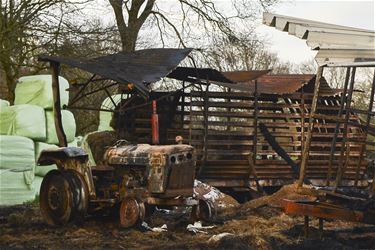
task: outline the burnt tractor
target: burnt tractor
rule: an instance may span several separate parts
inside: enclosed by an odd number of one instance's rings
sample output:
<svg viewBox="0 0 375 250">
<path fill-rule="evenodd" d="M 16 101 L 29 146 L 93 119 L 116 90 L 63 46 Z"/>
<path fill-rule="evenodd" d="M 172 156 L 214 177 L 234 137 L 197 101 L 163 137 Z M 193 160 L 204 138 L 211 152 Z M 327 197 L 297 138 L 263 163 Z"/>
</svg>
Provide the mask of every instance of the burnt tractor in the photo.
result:
<svg viewBox="0 0 375 250">
<path fill-rule="evenodd" d="M 52 72 L 52 82 L 54 101 L 55 125 L 61 148 L 42 151 L 38 161 L 39 166 L 56 164 L 59 169 L 50 171 L 43 179 L 40 192 L 40 207 L 42 215 L 49 225 L 63 225 L 71 221 L 81 220 L 88 214 L 111 212 L 115 211 L 119 215 L 120 225 L 124 227 L 129 227 L 139 224 L 154 211 L 155 207 L 171 207 L 180 206 L 191 207 L 192 219 L 209 219 L 211 212 L 209 203 L 194 197 L 194 186 L 196 158 L 193 146 L 181 144 L 167 145 L 159 145 L 158 133 L 159 129 L 156 111 L 156 101 L 147 96 L 147 84 L 158 80 L 176 67 L 179 62 L 189 54 L 190 49 L 156 49 L 130 53 L 120 53 L 90 60 L 69 60 L 64 58 L 45 56 L 39 60 L 50 62 Z M 66 137 L 62 126 L 61 109 L 59 91 L 59 68 L 60 62 L 95 74 L 88 82 L 82 85 L 77 85 L 80 89 L 67 108 L 94 91 L 85 94 L 87 84 L 92 83 L 97 89 L 108 93 L 108 88 L 117 84 L 121 95 L 140 96 L 144 97 L 145 105 L 153 104 L 154 112 L 151 117 L 152 125 L 152 145 L 126 141 L 124 137 L 119 136 L 117 142 L 106 149 L 101 164 L 92 167 L 88 162 L 88 155 L 83 149 L 75 147 L 67 147 Z M 115 127 L 116 132 L 123 132 L 127 124 L 133 125 L 131 118 L 136 109 L 127 107 L 128 102 L 124 100 L 117 105 L 115 112 L 120 116 Z M 104 82 L 102 86 L 95 80 L 96 74 L 108 80 L 109 84 Z M 131 129 L 127 127 L 126 134 L 133 134 Z"/>
<path fill-rule="evenodd" d="M 156 145 L 142 144 L 134 145 L 121 140 L 117 144 L 107 150 L 104 156 L 105 166 L 92 168 L 87 165 L 87 155 L 81 148 L 61 148 L 54 151 L 47 151 L 42 153 L 39 159 L 39 164 L 46 164 L 57 163 L 58 169 L 49 172 L 43 179 L 40 195 L 40 207 L 42 215 L 50 225 L 61 225 L 77 219 L 82 219 L 86 214 L 102 210 L 118 209 L 120 225 L 124 227 L 131 227 L 141 222 L 154 211 L 155 206 L 169 207 L 174 206 L 192 206 L 192 218 L 208 218 L 206 213 L 208 204 L 203 201 L 196 200 L 193 196 L 193 189 L 195 173 L 195 157 L 193 147 L 181 144 L 177 145 Z"/>
</svg>

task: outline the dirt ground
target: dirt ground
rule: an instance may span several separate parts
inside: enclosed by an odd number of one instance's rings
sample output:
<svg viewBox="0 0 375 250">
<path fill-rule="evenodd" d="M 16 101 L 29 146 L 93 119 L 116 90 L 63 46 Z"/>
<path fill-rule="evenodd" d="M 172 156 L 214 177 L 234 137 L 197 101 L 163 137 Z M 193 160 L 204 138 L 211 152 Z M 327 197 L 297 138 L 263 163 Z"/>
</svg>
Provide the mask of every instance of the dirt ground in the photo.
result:
<svg viewBox="0 0 375 250">
<path fill-rule="evenodd" d="M 85 221 L 78 225 L 72 224 L 62 227 L 50 227 L 43 222 L 37 204 L 8 207 L 0 208 L 0 249 L 113 249 L 205 249 L 209 248 L 218 249 L 375 249 L 375 226 L 337 221 L 325 221 L 323 238 L 319 239 L 317 227 L 318 223 L 316 219 L 311 220 L 310 238 L 303 237 L 303 218 L 286 216 L 280 208 L 281 200 L 285 198 L 291 199 L 308 198 L 310 197 L 295 195 L 293 184 L 284 188 L 273 195 L 260 198 L 241 205 L 235 208 L 224 209 L 218 215 L 214 222 L 202 224 L 206 226 L 215 226 L 209 229 L 201 229 L 201 233 L 190 232 L 186 228 L 190 221 L 187 213 L 177 212 L 169 214 L 162 210 L 157 211 L 147 222 L 150 227 L 167 225 L 167 232 L 153 232 L 141 227 L 130 229 L 121 229 L 118 225 L 116 218 L 105 216 L 88 217 Z"/>
</svg>

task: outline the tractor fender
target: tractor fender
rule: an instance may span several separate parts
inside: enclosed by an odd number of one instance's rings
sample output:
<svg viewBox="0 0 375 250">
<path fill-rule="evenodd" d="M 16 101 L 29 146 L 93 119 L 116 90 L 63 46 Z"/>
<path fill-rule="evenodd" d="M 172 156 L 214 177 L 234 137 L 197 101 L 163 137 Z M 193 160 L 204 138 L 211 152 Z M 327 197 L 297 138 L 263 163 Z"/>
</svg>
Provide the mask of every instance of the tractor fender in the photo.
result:
<svg viewBox="0 0 375 250">
<path fill-rule="evenodd" d="M 88 155 L 82 148 L 74 147 L 62 147 L 60 148 L 43 150 L 40 155 L 37 162 L 38 166 L 45 166 L 53 164 L 56 164 L 59 170 L 64 172 L 67 171 L 72 170 L 80 174 L 83 178 L 87 185 L 90 197 L 96 197 L 95 190 L 91 169 L 88 163 Z"/>
<path fill-rule="evenodd" d="M 88 160 L 88 155 L 82 148 L 74 147 L 60 147 L 62 148 L 52 149 L 42 150 L 42 151 L 37 161 L 37 164 L 41 166 L 49 165 L 54 164 L 61 165 L 58 163 L 62 163 L 67 162 L 72 160 L 78 162 L 82 164 L 85 164 Z"/>
</svg>

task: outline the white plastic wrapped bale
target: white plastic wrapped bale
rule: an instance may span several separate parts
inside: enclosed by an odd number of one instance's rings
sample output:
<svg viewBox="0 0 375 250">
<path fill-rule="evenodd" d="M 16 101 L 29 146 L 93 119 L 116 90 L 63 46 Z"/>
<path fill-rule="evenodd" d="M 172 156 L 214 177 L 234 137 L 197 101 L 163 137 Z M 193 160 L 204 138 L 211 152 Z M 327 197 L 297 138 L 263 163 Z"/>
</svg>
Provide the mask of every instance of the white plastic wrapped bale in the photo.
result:
<svg viewBox="0 0 375 250">
<path fill-rule="evenodd" d="M 40 188 L 44 177 L 39 176 L 35 176 L 33 184 L 35 192 L 35 195 L 39 195 L 40 193 Z"/>
<path fill-rule="evenodd" d="M 98 131 L 112 131 L 113 129 L 110 125 L 111 120 L 113 115 L 113 112 L 100 111 L 99 116 L 99 124 Z M 116 107 L 115 106 L 112 101 L 108 96 L 102 103 L 101 105 L 101 109 L 105 109 L 112 110 Z M 118 95 L 112 95 L 112 98 L 116 105 L 121 102 L 121 94 L 116 94 Z"/>
<path fill-rule="evenodd" d="M 15 91 L 15 104 L 32 104 L 37 105 L 45 109 L 53 109 L 52 79 L 52 75 L 35 75 L 33 76 L 29 76 L 21 77 L 18 81 Z M 59 75 L 60 97 L 60 101 L 62 106 L 68 104 L 69 94 L 66 90 L 69 86 L 68 81 Z"/>
<path fill-rule="evenodd" d="M 66 110 L 62 110 L 61 112 L 62 116 L 62 122 L 65 134 L 68 142 L 72 142 L 75 139 L 76 127 L 75 119 L 73 115 L 70 111 Z M 59 143 L 56 131 L 54 120 L 54 115 L 53 111 L 47 111 L 45 112 L 46 116 L 46 122 L 47 132 L 46 137 L 47 137 L 45 142 L 51 144 L 57 144 Z"/>
<path fill-rule="evenodd" d="M 33 171 L 22 170 L 0 169 L 0 205 L 12 205 L 21 204 L 35 199 L 35 189 L 33 184 L 34 176 Z"/>
<path fill-rule="evenodd" d="M 6 107 L 10 106 L 10 105 L 9 101 L 8 101 L 1 99 L 0 100 L 0 109 L 4 107 Z"/>
<path fill-rule="evenodd" d="M 39 141 L 44 141 L 46 138 L 46 121 L 44 109 L 38 106 L 34 105 L 26 104 L 18 105 L 6 107 L 1 108 L 0 113 L 0 134 L 5 135 L 15 135 L 27 137 Z"/>
<path fill-rule="evenodd" d="M 51 149 L 55 149 L 59 147 L 53 144 L 49 144 L 41 142 L 36 142 L 35 145 L 35 159 L 37 163 L 37 161 L 39 157 L 41 152 L 44 150 Z M 50 171 L 53 169 L 57 169 L 57 167 L 54 163 L 53 165 L 43 166 L 38 166 L 37 164 L 35 171 L 35 175 L 43 177 L 44 176 Z"/>
<path fill-rule="evenodd" d="M 34 143 L 31 139 L 24 137 L 18 136 L 14 136 L 0 135 L 0 169 L 25 170 L 34 170 L 36 162 L 35 157 Z"/>
</svg>

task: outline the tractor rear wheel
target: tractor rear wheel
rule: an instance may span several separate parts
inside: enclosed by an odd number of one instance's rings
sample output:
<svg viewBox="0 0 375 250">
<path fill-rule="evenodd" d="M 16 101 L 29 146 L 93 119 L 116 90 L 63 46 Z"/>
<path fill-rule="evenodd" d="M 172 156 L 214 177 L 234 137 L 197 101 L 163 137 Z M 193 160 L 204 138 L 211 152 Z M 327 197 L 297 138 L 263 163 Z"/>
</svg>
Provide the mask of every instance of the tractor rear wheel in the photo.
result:
<svg viewBox="0 0 375 250">
<path fill-rule="evenodd" d="M 56 170 L 52 170 L 44 177 L 41 185 L 40 196 L 40 205 L 41 213 L 43 217 L 49 225 L 64 225 L 70 221 L 73 208 L 73 195 L 71 191 L 69 183 L 65 176 L 60 171 Z"/>
</svg>

